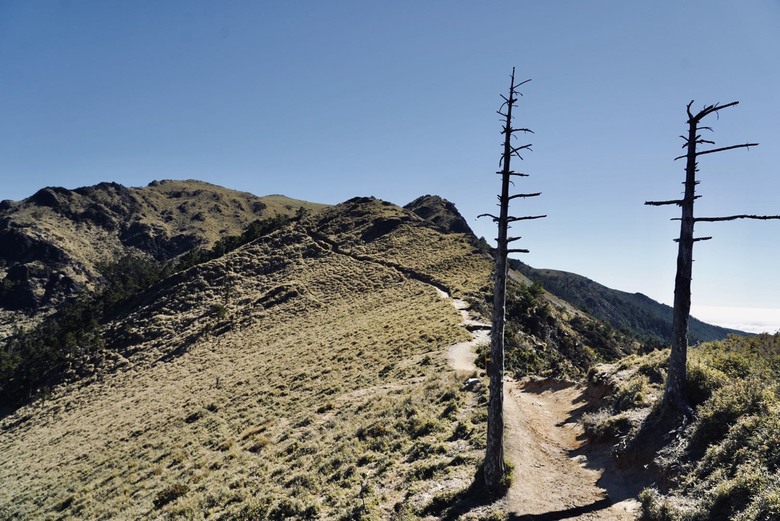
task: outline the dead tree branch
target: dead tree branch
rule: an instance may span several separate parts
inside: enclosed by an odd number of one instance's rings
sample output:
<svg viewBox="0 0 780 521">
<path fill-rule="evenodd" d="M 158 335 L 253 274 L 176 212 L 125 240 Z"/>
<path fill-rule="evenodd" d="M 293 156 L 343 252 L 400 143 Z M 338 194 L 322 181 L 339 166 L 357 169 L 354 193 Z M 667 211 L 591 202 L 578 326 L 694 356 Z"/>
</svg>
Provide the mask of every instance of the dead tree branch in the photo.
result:
<svg viewBox="0 0 780 521">
<path fill-rule="evenodd" d="M 657 206 L 670 205 L 682 205 L 684 201 L 685 200 L 671 200 L 667 201 L 645 201 L 645 205 Z"/>
<path fill-rule="evenodd" d="M 748 149 L 752 146 L 758 146 L 758 143 L 747 143 L 743 144 L 735 145 L 713 149 L 697 152 L 693 155 L 698 156 L 719 152 L 735 149 L 742 148 Z M 686 158 L 688 154 L 676 157 L 675 160 Z M 714 144 L 714 142 L 708 141 L 706 142 L 709 143 Z M 696 140 L 695 143 L 699 143 Z"/>
<path fill-rule="evenodd" d="M 541 191 L 537 193 L 520 194 L 516 194 L 509 196 L 509 200 L 511 200 L 517 198 L 527 198 L 539 196 L 541 195 Z"/>
<path fill-rule="evenodd" d="M 740 214 L 736 215 L 721 217 L 698 217 L 694 218 L 694 222 L 711 222 L 730 221 L 740 219 L 768 220 L 780 219 L 780 215 L 767 216 Z"/>
<path fill-rule="evenodd" d="M 507 222 L 513 222 L 525 220 L 533 220 L 538 219 L 545 218 L 548 216 L 546 215 L 540 215 L 536 216 L 532 216 L 514 217 L 507 217 Z"/>
</svg>

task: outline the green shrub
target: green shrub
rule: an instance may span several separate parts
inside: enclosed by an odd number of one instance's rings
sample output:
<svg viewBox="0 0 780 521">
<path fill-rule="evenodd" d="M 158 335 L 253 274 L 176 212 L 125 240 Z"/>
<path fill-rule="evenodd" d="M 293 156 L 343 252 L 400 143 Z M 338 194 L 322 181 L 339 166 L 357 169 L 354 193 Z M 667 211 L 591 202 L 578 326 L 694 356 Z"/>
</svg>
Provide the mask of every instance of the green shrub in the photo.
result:
<svg viewBox="0 0 780 521">
<path fill-rule="evenodd" d="M 420 438 L 436 431 L 440 431 L 442 427 L 441 423 L 434 419 L 429 417 L 422 417 L 419 415 L 415 415 L 410 418 L 405 426 L 406 432 L 410 434 L 412 438 Z"/>
<path fill-rule="evenodd" d="M 649 381 L 647 377 L 641 374 L 637 374 L 615 392 L 612 397 L 613 408 L 618 412 L 649 405 L 648 396 L 649 398 Z"/>
<path fill-rule="evenodd" d="M 474 430 L 470 428 L 464 423 L 459 421 L 456 425 L 449 440 L 452 441 L 461 439 L 466 440 L 470 438 Z"/>
<path fill-rule="evenodd" d="M 701 519 L 695 515 L 695 510 L 691 505 L 676 497 L 663 495 L 657 490 L 653 488 L 649 488 L 642 491 L 639 498 L 641 503 L 642 513 L 641 519 L 648 521 L 692 521 Z"/>
<path fill-rule="evenodd" d="M 773 481 L 764 488 L 760 489 L 753 497 L 749 505 L 739 514 L 734 517 L 734 521 L 759 521 L 780 519 L 780 484 L 776 475 L 774 476 Z"/>
<path fill-rule="evenodd" d="M 424 480 L 431 480 L 435 475 L 449 466 L 449 462 L 445 461 L 439 461 L 430 463 L 422 462 L 421 464 L 414 466 L 407 476 L 407 481 Z"/>
<path fill-rule="evenodd" d="M 702 364 L 688 364 L 687 370 L 686 393 L 690 404 L 695 407 L 702 404 L 711 397 L 716 390 L 721 388 L 729 381 L 729 377 L 723 372 L 715 368 Z"/>
<path fill-rule="evenodd" d="M 225 305 L 221 304 L 213 304 L 210 311 L 215 317 L 221 320 L 227 316 L 228 311 Z"/>
<path fill-rule="evenodd" d="M 752 466 L 742 466 L 733 478 L 721 481 L 714 487 L 706 503 L 707 519 L 714 521 L 729 521 L 734 519 L 735 515 L 746 508 L 751 502 L 756 491 L 764 489 L 767 483 L 767 475 Z"/>
<path fill-rule="evenodd" d="M 588 437 L 594 441 L 605 441 L 614 439 L 629 432 L 632 426 L 630 419 L 623 414 L 613 415 L 607 409 L 603 409 L 595 413 L 584 413 L 582 420 L 582 425 Z"/>
<path fill-rule="evenodd" d="M 276 503 L 269 512 L 267 519 L 274 521 L 281 521 L 291 519 L 314 519 L 318 517 L 319 509 L 316 505 L 307 505 L 295 498 L 285 498 Z"/>
<path fill-rule="evenodd" d="M 368 426 L 358 429 L 357 434 L 358 439 L 365 440 L 371 438 L 376 438 L 386 436 L 390 433 L 389 432 L 387 427 L 384 423 L 376 422 Z"/>
<path fill-rule="evenodd" d="M 715 369 L 720 371 L 728 377 L 733 378 L 746 378 L 754 373 L 756 366 L 755 361 L 750 359 L 750 357 L 740 353 L 729 353 L 727 354 L 720 354 L 712 358 L 708 363 Z"/>
<path fill-rule="evenodd" d="M 746 415 L 763 415 L 768 414 L 770 405 L 776 401 L 774 391 L 760 382 L 748 380 L 735 380 L 714 391 L 711 397 L 698 410 L 698 418 L 693 435 L 693 443 L 705 447 L 711 443 L 722 439 L 739 417 Z"/>
</svg>

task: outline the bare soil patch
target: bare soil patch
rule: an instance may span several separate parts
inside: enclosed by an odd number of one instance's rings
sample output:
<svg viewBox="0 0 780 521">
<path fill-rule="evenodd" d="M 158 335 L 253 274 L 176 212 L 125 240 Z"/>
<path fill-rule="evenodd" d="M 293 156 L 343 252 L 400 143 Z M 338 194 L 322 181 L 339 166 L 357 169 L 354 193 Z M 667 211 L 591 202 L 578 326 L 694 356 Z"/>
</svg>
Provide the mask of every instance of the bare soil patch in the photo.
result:
<svg viewBox="0 0 780 521">
<path fill-rule="evenodd" d="M 586 445 L 582 427 L 578 420 L 588 405 L 586 387 L 574 383 L 548 379 L 540 380 L 529 379 L 519 382 L 505 382 L 505 420 L 507 428 L 506 448 L 508 460 L 514 464 L 514 479 L 507 497 L 509 519 L 545 520 L 549 521 L 565 519 L 619 521 L 636 519 L 639 513 L 638 492 L 646 485 L 636 473 L 636 469 L 619 469 L 614 465 L 608 446 Z"/>
</svg>

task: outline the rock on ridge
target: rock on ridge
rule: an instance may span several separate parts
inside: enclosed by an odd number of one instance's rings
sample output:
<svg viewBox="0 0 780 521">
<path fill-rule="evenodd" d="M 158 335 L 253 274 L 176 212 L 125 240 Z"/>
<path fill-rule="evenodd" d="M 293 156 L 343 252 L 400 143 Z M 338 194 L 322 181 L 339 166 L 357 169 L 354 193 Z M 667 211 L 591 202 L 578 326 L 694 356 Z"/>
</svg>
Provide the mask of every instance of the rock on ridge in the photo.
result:
<svg viewBox="0 0 780 521">
<path fill-rule="evenodd" d="M 413 212 L 422 218 L 431 222 L 440 228 L 451 233 L 462 233 L 474 235 L 466 220 L 462 216 L 453 203 L 439 196 L 433 195 L 424 195 L 407 204 L 404 208 Z"/>
</svg>

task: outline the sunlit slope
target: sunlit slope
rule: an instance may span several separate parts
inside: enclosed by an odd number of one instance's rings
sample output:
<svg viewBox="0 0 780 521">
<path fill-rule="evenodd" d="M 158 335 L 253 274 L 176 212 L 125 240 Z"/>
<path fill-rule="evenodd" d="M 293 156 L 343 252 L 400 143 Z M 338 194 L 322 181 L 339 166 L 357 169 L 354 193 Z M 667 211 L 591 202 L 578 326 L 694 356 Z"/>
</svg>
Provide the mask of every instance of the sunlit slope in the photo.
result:
<svg viewBox="0 0 780 521">
<path fill-rule="evenodd" d="M 220 519 L 345 517 L 363 508 L 372 515 L 387 519 L 392 511 L 422 511 L 438 495 L 463 489 L 471 481 L 482 446 L 484 417 L 475 405 L 480 395 L 461 390 L 461 382 L 444 363 L 448 345 L 468 338 L 455 308 L 438 294 L 431 283 L 461 292 L 473 291 L 489 283 L 490 262 L 472 249 L 465 236 L 441 234 L 404 210 L 371 199 L 352 201 L 247 245 L 223 257 L 178 274 L 152 289 L 138 306 L 106 327 L 106 337 L 121 353 L 108 363 L 115 368 L 85 384 L 59 388 L 48 401 L 24 408 L 1 421 L 0 446 L 0 518 L 155 518 L 171 514 Z M 385 230 L 386 218 L 402 222 Z"/>
</svg>

